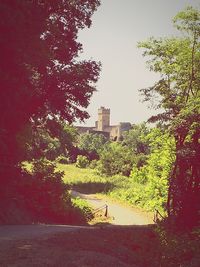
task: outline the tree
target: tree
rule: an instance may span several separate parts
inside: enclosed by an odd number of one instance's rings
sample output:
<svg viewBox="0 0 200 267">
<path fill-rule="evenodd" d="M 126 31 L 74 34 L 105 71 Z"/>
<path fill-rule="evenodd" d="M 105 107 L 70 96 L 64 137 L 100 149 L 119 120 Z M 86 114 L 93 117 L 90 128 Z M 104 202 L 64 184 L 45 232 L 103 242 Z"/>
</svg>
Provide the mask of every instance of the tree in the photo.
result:
<svg viewBox="0 0 200 267">
<path fill-rule="evenodd" d="M 1 58 L 0 71 L 1 75 L 0 92 L 0 113 L 0 142 L 1 147 L 0 158 L 0 203 L 2 213 L 10 208 L 15 199 L 19 206 L 27 201 L 25 194 L 26 183 L 31 183 L 32 178 L 37 177 L 42 180 L 47 178 L 47 191 L 43 191 L 43 198 L 52 196 L 53 201 L 53 193 L 48 195 L 48 184 L 51 183 L 51 190 L 55 184 L 61 180 L 60 174 L 49 173 L 55 169 L 49 165 L 44 174 L 38 176 L 36 171 L 31 175 L 25 174 L 20 165 L 23 160 L 27 159 L 25 151 L 29 142 L 30 134 L 39 128 L 44 129 L 49 120 L 65 120 L 70 123 L 76 119 L 83 120 L 89 116 L 85 110 L 95 89 L 95 84 L 98 79 L 100 70 L 100 64 L 93 61 L 78 61 L 79 54 L 82 50 L 82 46 L 77 40 L 78 30 L 91 26 L 91 16 L 100 4 L 99 0 L 56 0 L 29 1 L 25 0 L 1 0 L 0 5 L 0 29 L 1 35 L 0 44 Z M 46 137 L 37 144 L 47 146 Z M 62 200 L 63 193 L 65 189 L 58 191 Z M 36 193 L 39 197 L 40 192 L 36 189 Z M 60 206 L 59 202 L 54 205 Z M 54 199 L 59 200 L 59 196 Z"/>
<path fill-rule="evenodd" d="M 100 134 L 90 133 L 84 133 L 79 136 L 78 145 L 79 148 L 86 151 L 90 153 L 96 153 L 97 156 L 101 151 L 102 150 L 104 145 L 107 141 L 107 140 L 104 135 Z"/>
<path fill-rule="evenodd" d="M 73 153 L 75 144 L 77 141 L 78 137 L 78 133 L 76 128 L 71 125 L 67 124 L 66 121 L 58 120 L 48 120 L 46 126 L 52 137 L 58 139 L 60 143 L 60 146 L 58 151 L 59 155 L 56 156 L 62 155 L 65 156 L 73 157 Z"/>
<path fill-rule="evenodd" d="M 59 156 L 60 152 L 61 143 L 59 139 L 55 137 L 51 137 L 47 130 L 44 128 L 38 128 L 33 130 L 32 128 L 32 133 L 29 140 L 25 142 L 26 147 L 25 149 L 26 153 L 25 158 L 30 161 L 35 159 L 45 158 L 49 160 L 55 160 L 56 157 Z M 22 139 L 22 142 L 24 142 L 24 139 Z"/>
<path fill-rule="evenodd" d="M 174 20 L 174 26 L 184 34 L 179 38 L 150 39 L 149 41 L 140 43 L 138 46 L 144 48 L 144 56 L 151 58 L 148 62 L 150 69 L 161 74 L 161 78 L 154 86 L 141 90 L 144 95 L 144 100 L 154 99 L 158 96 L 157 108 L 164 108 L 164 112 L 155 116 L 150 118 L 151 121 L 161 121 L 169 127 L 176 141 L 176 159 L 169 180 L 168 205 L 168 214 L 169 218 L 174 220 L 175 224 L 180 228 L 191 228 L 199 224 L 200 220 L 200 167 L 199 163 L 200 155 L 200 145 L 199 141 L 200 135 L 200 92 L 199 88 L 200 80 L 200 11 L 191 7 L 187 7 L 186 9 L 178 13 Z"/>
<path fill-rule="evenodd" d="M 141 184 L 145 184 L 145 188 L 142 192 L 138 192 L 139 196 L 138 202 L 148 209 L 153 211 L 155 208 L 161 211 L 161 213 L 166 212 L 167 197 L 169 185 L 169 178 L 170 172 L 175 160 L 175 154 L 174 152 L 175 148 L 175 144 L 174 139 L 168 132 L 163 130 L 159 128 L 152 128 L 149 132 L 145 137 L 146 141 L 149 145 L 149 153 L 146 157 L 146 162 L 142 167 L 138 168 L 134 166 L 131 173 L 131 177 L 134 182 Z"/>
<path fill-rule="evenodd" d="M 117 174 L 121 174 L 127 176 L 129 176 L 133 165 L 133 160 L 132 153 L 127 146 L 122 146 L 122 144 L 114 142 L 104 145 L 104 149 L 101 151 L 100 156 L 100 162 L 99 166 L 98 166 L 101 173 L 110 176 Z"/>
<path fill-rule="evenodd" d="M 0 14 L 1 18 L 0 29 L 2 36 L 0 41 L 1 61 L 0 69 L 1 77 L 0 93 L 1 105 L 0 131 L 1 141 L 4 145 L 4 150 L 0 156 L 1 162 L 8 162 L 13 165 L 17 163 L 21 160 L 21 152 L 18 146 L 16 135 L 20 133 L 27 124 L 36 120 L 40 122 L 51 115 L 51 118 L 59 117 L 71 122 L 77 118 L 81 120 L 88 117 L 87 112 L 82 108 L 86 108 L 95 89 L 94 83 L 98 80 L 100 65 L 93 61 L 78 61 L 77 58 L 82 49 L 81 44 L 77 42 L 77 36 L 78 30 L 91 25 L 91 16 L 99 4 L 99 0 L 80 0 L 74 1 L 60 0 L 56 1 L 50 0 L 39 1 L 11 0 L 3 0 L 0 4 Z"/>
<path fill-rule="evenodd" d="M 127 146 L 130 150 L 132 153 L 133 158 L 134 156 L 134 164 L 138 167 L 142 167 L 145 163 L 146 158 L 148 153 L 149 153 L 149 143 L 145 137 L 149 132 L 149 130 L 144 122 L 143 124 L 135 125 L 132 128 L 132 129 L 123 133 L 123 138 L 122 145 Z"/>
</svg>

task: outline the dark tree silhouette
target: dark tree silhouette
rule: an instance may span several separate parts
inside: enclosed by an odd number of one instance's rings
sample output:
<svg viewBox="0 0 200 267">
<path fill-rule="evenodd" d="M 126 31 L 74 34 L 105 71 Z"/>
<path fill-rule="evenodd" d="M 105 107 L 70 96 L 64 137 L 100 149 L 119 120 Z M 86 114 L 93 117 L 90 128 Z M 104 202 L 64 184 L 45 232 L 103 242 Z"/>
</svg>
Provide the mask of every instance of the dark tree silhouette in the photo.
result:
<svg viewBox="0 0 200 267">
<path fill-rule="evenodd" d="M 82 120 L 88 117 L 87 112 L 82 108 L 86 108 L 95 89 L 94 84 L 98 78 L 100 67 L 96 62 L 90 61 L 77 61 L 78 55 L 82 48 L 81 44 L 77 42 L 77 34 L 78 30 L 91 25 L 91 16 L 99 4 L 98 0 L 55 1 L 51 0 L 38 1 L 18 0 L 2 0 L 0 4 L 0 29 L 1 35 L 0 44 L 1 58 L 0 71 L 1 75 L 0 94 L 1 111 L 0 122 L 0 136 L 1 147 L 0 160 L 4 162 L 17 163 L 20 159 L 20 153 L 18 141 L 18 135 L 24 128 L 24 126 L 34 120 L 41 120 L 50 115 L 61 117 L 71 122 L 76 118 Z"/>
<path fill-rule="evenodd" d="M 68 121 L 70 123 L 76 119 L 83 120 L 89 116 L 85 110 L 95 89 L 95 83 L 98 78 L 100 70 L 100 64 L 90 60 L 86 61 L 78 61 L 79 54 L 82 50 L 82 46 L 77 40 L 78 30 L 91 26 L 91 16 L 100 4 L 99 0 L 1 0 L 0 5 L 0 56 L 1 60 L 0 67 L 0 183 L 0 222 L 8 221 L 9 212 L 20 206 L 27 210 L 34 210 L 40 218 L 45 218 L 45 212 L 52 214 L 59 212 L 58 217 L 64 213 L 69 203 L 65 203 L 68 198 L 66 190 L 61 178 L 61 174 L 54 172 L 55 166 L 48 166 L 45 162 L 34 166 L 42 166 L 43 172 L 38 174 L 36 170 L 32 175 L 25 173 L 21 168 L 21 162 L 26 159 L 25 154 L 26 144 L 30 143 L 30 135 L 36 126 L 44 127 L 47 121 L 54 118 Z M 41 198 L 50 200 L 42 202 Z M 37 213 L 42 210 L 43 215 Z"/>
</svg>

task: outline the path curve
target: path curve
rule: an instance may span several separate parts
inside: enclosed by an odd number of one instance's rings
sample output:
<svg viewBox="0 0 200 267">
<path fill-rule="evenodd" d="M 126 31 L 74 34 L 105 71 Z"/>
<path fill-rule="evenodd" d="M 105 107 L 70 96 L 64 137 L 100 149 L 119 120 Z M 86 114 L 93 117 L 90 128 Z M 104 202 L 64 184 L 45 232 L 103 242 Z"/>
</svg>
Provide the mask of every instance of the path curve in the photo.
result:
<svg viewBox="0 0 200 267">
<path fill-rule="evenodd" d="M 98 197 L 94 194 L 85 194 L 72 190 L 70 194 L 74 197 L 79 197 L 86 200 L 94 209 L 98 208 L 106 204 L 108 205 L 108 213 L 110 217 L 114 217 L 110 224 L 117 225 L 144 225 L 153 224 L 153 216 L 152 218 L 148 216 L 144 213 L 142 213 L 130 207 L 126 207 L 121 204 L 117 203 L 115 203 L 112 201 L 106 198 L 100 198 Z"/>
<path fill-rule="evenodd" d="M 33 225 L 0 225 L 0 243 L 2 242 L 21 239 L 33 239 L 39 237 L 47 238 L 52 235 L 59 233 L 66 232 L 70 232 L 77 231 L 81 229 L 86 229 L 91 228 L 89 229 L 97 228 L 94 226 L 84 226 L 62 225 L 35 224 Z M 110 223 L 110 225 L 147 225 L 153 223 L 153 217 L 152 219 L 142 213 L 140 213 L 136 210 L 130 207 L 125 207 L 118 203 L 114 203 L 110 200 L 105 198 L 100 198 L 95 195 L 87 194 L 83 194 L 72 190 L 70 194 L 74 197 L 79 197 L 86 200 L 93 208 L 98 208 L 106 204 L 108 205 L 108 215 L 114 219 Z"/>
</svg>

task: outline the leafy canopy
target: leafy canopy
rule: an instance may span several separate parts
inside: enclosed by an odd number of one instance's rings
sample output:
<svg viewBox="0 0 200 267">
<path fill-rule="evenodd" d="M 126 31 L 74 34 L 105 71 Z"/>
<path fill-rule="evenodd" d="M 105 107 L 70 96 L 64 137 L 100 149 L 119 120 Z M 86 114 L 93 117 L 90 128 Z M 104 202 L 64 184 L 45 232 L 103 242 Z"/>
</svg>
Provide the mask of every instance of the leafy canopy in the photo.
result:
<svg viewBox="0 0 200 267">
<path fill-rule="evenodd" d="M 32 1 L 18 0 L 12 1 L 3 0 L 0 4 L 0 29 L 2 36 L 0 41 L 1 61 L 0 69 L 1 77 L 0 93 L 1 105 L 0 131 L 1 138 L 7 147 L 7 158 L 12 156 L 12 160 L 16 160 L 18 153 L 15 135 L 23 129 L 24 125 L 35 120 L 43 120 L 51 115 L 51 119 L 56 116 L 71 122 L 77 118 L 81 120 L 88 117 L 88 113 L 84 110 L 88 106 L 90 98 L 95 90 L 95 83 L 99 77 L 100 65 L 93 61 L 78 61 L 79 54 L 82 50 L 82 46 L 77 40 L 77 36 L 78 30 L 91 25 L 91 16 L 100 4 L 99 0 L 79 0 L 75 1 L 61 0 L 55 1 L 51 0 L 37 1 Z"/>
<path fill-rule="evenodd" d="M 174 19 L 174 26 L 183 33 L 181 37 L 165 38 L 160 39 L 150 38 L 148 41 L 139 43 L 139 47 L 144 48 L 144 56 L 148 56 L 148 65 L 151 70 L 160 73 L 160 80 L 150 87 L 141 90 L 144 96 L 145 102 L 157 97 L 157 108 L 162 108 L 164 112 L 150 118 L 150 121 L 159 121 L 167 123 L 170 127 L 170 130 L 175 139 L 176 145 L 176 158 L 169 180 L 168 203 L 167 202 L 169 219 L 172 217 L 179 229 L 184 228 L 191 228 L 199 224 L 200 220 L 200 212 L 198 203 L 200 202 L 200 167 L 199 163 L 200 155 L 200 92 L 199 88 L 200 82 L 200 11 L 190 6 L 178 13 Z"/>
</svg>

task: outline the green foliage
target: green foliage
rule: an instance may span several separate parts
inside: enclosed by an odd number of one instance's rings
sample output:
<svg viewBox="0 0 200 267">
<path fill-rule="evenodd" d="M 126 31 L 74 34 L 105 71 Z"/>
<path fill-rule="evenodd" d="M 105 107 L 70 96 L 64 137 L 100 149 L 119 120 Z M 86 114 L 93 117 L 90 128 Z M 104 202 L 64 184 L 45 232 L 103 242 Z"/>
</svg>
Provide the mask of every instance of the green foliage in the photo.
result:
<svg viewBox="0 0 200 267">
<path fill-rule="evenodd" d="M 117 174 L 121 174 L 127 176 L 129 176 L 133 164 L 132 159 L 132 154 L 128 147 L 124 146 L 119 143 L 115 142 L 106 145 L 102 151 L 100 155 L 100 163 L 98 167 L 99 171 L 103 174 L 110 176 Z"/>
<path fill-rule="evenodd" d="M 191 6 L 187 6 L 185 10 L 181 11 L 174 17 L 173 21 L 176 28 L 181 31 L 186 32 L 189 34 L 193 34 L 195 32 L 199 34 L 198 32 L 199 30 L 199 24 L 198 24 L 200 20 L 200 14 L 199 10 Z"/>
<path fill-rule="evenodd" d="M 17 1 L 13 2 L 5 1 L 1 3 L 0 14 L 2 20 L 0 23 L 0 29 L 3 35 L 0 44 L 0 48 L 3 52 L 2 59 L 6 64 L 0 64 L 1 82 L 0 96 L 1 102 L 0 134 L 4 144 L 5 155 L 0 155 L 1 159 L 6 159 L 10 164 L 17 163 L 25 159 L 20 157 L 23 151 L 21 151 L 22 147 L 18 147 L 16 135 L 20 134 L 24 127 L 32 121 L 43 123 L 48 118 L 61 118 L 69 122 L 73 122 L 76 118 L 81 120 L 88 118 L 88 114 L 85 110 L 95 89 L 95 83 L 97 82 L 100 70 L 100 64 L 90 60 L 78 60 L 79 53 L 82 49 L 81 45 L 77 40 L 78 30 L 91 26 L 91 16 L 100 4 L 98 0 L 81 1 L 79 5 L 75 1 L 59 0 L 57 1 L 43 1 L 42 4 L 38 1 Z"/>
<path fill-rule="evenodd" d="M 84 203 L 80 201 L 71 200 L 71 198 L 68 190 L 69 186 L 64 183 L 63 178 L 64 172 L 54 168 L 57 166 L 51 162 L 44 159 L 40 160 L 42 159 L 32 162 L 32 166 L 30 175 L 26 178 L 25 183 L 21 185 L 20 190 L 25 189 L 23 193 L 23 197 L 26 201 L 25 205 L 32 219 L 32 222 L 57 223 L 72 224 L 86 224 L 86 215 L 91 215 L 91 208 Z"/>
<path fill-rule="evenodd" d="M 30 180 L 27 180 L 26 192 L 28 199 L 26 200 L 29 209 L 40 222 L 60 222 L 63 220 L 69 221 L 69 209 L 71 206 L 71 202 L 69 194 L 67 190 L 67 186 L 63 183 L 62 179 L 63 173 L 61 172 L 55 171 L 55 165 L 48 161 L 43 159 L 39 160 L 33 162 L 32 172 L 31 175 Z"/>
<path fill-rule="evenodd" d="M 123 138 L 122 145 L 127 147 L 132 153 L 133 161 L 135 166 L 140 167 L 142 167 L 145 163 L 147 156 L 147 155 L 149 152 L 149 143 L 147 139 L 145 137 L 149 132 L 149 130 L 144 122 L 143 124 L 134 125 L 132 129 L 128 131 L 123 133 Z"/>
<path fill-rule="evenodd" d="M 149 132 L 149 130 L 145 122 L 141 124 L 135 125 L 132 126 L 132 129 L 123 133 L 123 139 L 122 144 L 128 146 L 131 150 L 133 153 L 138 154 L 142 154 L 140 153 L 147 154 L 148 152 L 148 143 L 145 137 Z"/>
<path fill-rule="evenodd" d="M 166 211 L 166 206 L 168 189 L 169 183 L 169 178 L 175 159 L 175 142 L 173 138 L 166 132 L 164 132 L 158 128 L 153 128 L 150 132 L 146 137 L 149 143 L 150 149 L 150 153 L 147 158 L 146 163 L 143 167 L 139 168 L 134 167 L 131 173 L 131 177 L 133 181 L 141 184 L 145 184 L 145 187 L 142 193 L 140 193 L 143 204 L 147 209 L 153 210 L 156 208 L 162 211 Z"/>
<path fill-rule="evenodd" d="M 126 176 L 119 175 L 109 176 L 103 176 L 98 173 L 93 169 L 80 169 L 73 165 L 69 165 L 57 164 L 57 169 L 64 172 L 63 181 L 69 186 L 74 189 L 84 193 L 99 193 L 108 195 L 114 199 L 118 199 L 127 203 L 127 202 L 133 205 L 137 204 L 142 206 L 140 201 L 142 198 L 142 192 L 145 186 L 138 183 L 134 183 L 132 179 Z"/>
<path fill-rule="evenodd" d="M 133 168 L 131 172 L 130 176 L 133 180 L 135 182 L 141 184 L 146 184 L 148 180 L 148 174 L 147 167 L 146 165 L 140 168 L 134 167 Z"/>
<path fill-rule="evenodd" d="M 179 37 L 158 39 L 152 38 L 148 41 L 139 43 L 139 47 L 144 48 L 144 56 L 149 56 L 148 65 L 150 69 L 161 74 L 161 80 L 159 81 L 153 86 L 149 88 L 141 90 L 144 94 L 145 100 L 149 100 L 155 98 L 155 93 L 162 97 L 159 98 L 158 107 L 163 107 L 165 110 L 162 117 L 163 119 L 172 121 L 178 117 L 181 110 L 185 110 L 189 107 L 185 106 L 189 99 L 194 100 L 199 97 L 199 78 L 200 80 L 199 71 L 199 60 L 200 56 L 199 49 L 199 39 L 200 37 L 199 30 L 200 12 L 189 6 L 186 10 L 179 12 L 174 19 L 175 26 L 180 30 L 182 30 L 184 34 L 181 38 Z M 169 114 L 173 114 L 173 117 L 170 117 Z"/>
<path fill-rule="evenodd" d="M 59 139 L 55 137 L 52 137 L 47 130 L 43 127 L 33 127 L 29 136 L 29 140 L 28 141 L 27 139 L 25 143 L 24 137 L 21 133 L 17 136 L 18 140 L 18 144 L 19 142 L 23 143 L 25 147 L 26 155 L 25 159 L 27 160 L 38 159 L 42 157 L 46 157 L 49 160 L 53 160 L 60 154 L 59 152 L 61 144 Z"/>
<path fill-rule="evenodd" d="M 41 124 L 41 122 L 33 121 L 28 125 L 16 136 L 18 145 L 24 153 L 24 159 L 27 160 L 38 159 L 41 157 L 45 157 L 49 160 L 55 160 L 57 157 L 62 156 L 73 158 L 73 154 L 75 149 L 74 145 L 77 139 L 77 135 L 78 135 L 77 131 L 74 127 L 67 124 L 66 121 L 62 121 L 61 119 L 49 119 Z"/>
<path fill-rule="evenodd" d="M 36 160 L 30 164 L 26 164 L 23 171 L 19 168 L 12 171 L 15 176 L 15 183 L 10 179 L 9 189 L 7 186 L 3 187 L 6 194 L 2 199 L 2 203 L 7 200 L 7 205 L 1 209 L 2 213 L 6 207 L 5 213 L 10 214 L 9 216 L 5 216 L 4 221 L 8 223 L 16 222 L 14 207 L 19 213 L 24 212 L 25 216 L 20 218 L 19 223 L 23 223 L 23 219 L 28 220 L 28 223 L 40 222 L 43 223 L 71 223 L 71 217 L 72 209 L 70 197 L 67 188 L 62 179 L 63 173 L 55 170 L 55 165 L 44 159 Z M 28 166 L 29 170 L 25 171 Z M 7 189 L 10 193 L 6 193 Z M 11 175 L 9 171 L 9 176 Z"/>
<path fill-rule="evenodd" d="M 76 166 L 80 168 L 85 168 L 89 165 L 89 161 L 87 157 L 82 155 L 78 155 L 77 157 Z"/>
<path fill-rule="evenodd" d="M 175 142 L 173 137 L 171 137 L 169 133 L 157 128 L 152 128 L 146 136 L 142 135 L 143 144 L 148 144 L 148 154 L 145 155 L 145 164 L 142 166 L 138 166 L 133 159 L 135 159 L 134 154 L 127 145 L 123 145 L 119 143 L 114 142 L 106 145 L 100 156 L 100 160 L 93 163 L 92 170 L 86 169 L 81 173 L 80 171 L 76 171 L 75 167 L 67 165 L 65 169 L 59 165 L 59 168 L 65 171 L 65 182 L 74 185 L 80 185 L 80 188 L 85 187 L 91 188 L 91 184 L 100 188 L 100 184 L 104 184 L 102 192 L 106 193 L 113 197 L 127 202 L 131 204 L 136 204 L 146 209 L 152 211 L 156 208 L 160 210 L 164 214 L 166 211 L 167 194 L 169 183 L 169 178 L 175 158 Z M 129 178 L 123 174 L 127 175 L 127 170 L 131 173 Z M 70 168 L 70 172 L 66 170 Z M 139 151 L 137 156 L 140 156 Z"/>
<path fill-rule="evenodd" d="M 4 166 L 0 166 L 0 203 L 6 202 L 8 206 L 15 198 L 17 204 L 21 203 L 28 208 L 33 215 L 35 220 L 48 221 L 70 222 L 67 210 L 70 205 L 70 200 L 60 173 L 54 171 L 54 166 L 40 158 L 45 157 L 49 160 L 53 160 L 60 155 L 68 156 L 70 150 L 74 141 L 75 134 L 73 128 L 65 125 L 65 121 L 71 123 L 77 119 L 82 120 L 89 117 L 86 110 L 98 79 L 100 70 L 100 63 L 90 60 L 79 61 L 78 56 L 83 47 L 77 40 L 78 30 L 91 26 L 91 16 L 100 4 L 99 0 L 83 0 L 77 5 L 76 1 L 59 0 L 55 1 L 3 1 L 0 5 L 0 30 L 2 34 L 0 48 L 3 52 L 2 61 L 6 64 L 0 64 L 1 81 L 0 86 L 1 115 L 0 120 L 0 140 L 3 153 L 0 153 L 0 162 L 8 166 L 9 172 Z M 25 160 L 31 160 L 35 159 L 31 173 L 26 173 L 18 166 Z M 1 191 L 10 192 L 8 197 Z"/>
<path fill-rule="evenodd" d="M 159 121 L 167 123 L 173 136 L 174 136 L 176 145 L 176 159 L 170 181 L 170 185 L 168 193 L 168 207 L 167 207 L 169 218 L 176 221 L 177 228 L 188 229 L 199 225 L 200 217 L 200 211 L 198 203 L 200 202 L 200 189 L 199 185 L 200 167 L 199 163 L 200 147 L 199 139 L 200 137 L 200 129 L 199 125 L 200 117 L 200 92 L 199 88 L 200 80 L 200 11 L 192 7 L 187 7 L 186 9 L 178 13 L 174 19 L 174 26 L 183 33 L 181 37 L 166 38 L 158 39 L 152 38 L 148 41 L 139 44 L 144 50 L 144 56 L 148 56 L 148 63 L 150 70 L 160 73 L 161 77 L 159 81 L 152 86 L 141 90 L 146 101 L 157 99 L 158 101 L 156 106 L 163 109 L 164 113 L 151 117 L 151 121 Z"/>
<path fill-rule="evenodd" d="M 104 135 L 100 134 L 90 133 L 84 133 L 79 136 L 78 145 L 79 148 L 88 152 L 96 152 L 98 155 L 102 150 L 104 145 L 107 141 L 107 140 Z"/>
<path fill-rule="evenodd" d="M 72 198 L 72 203 L 73 207 L 77 208 L 76 209 L 80 210 L 82 214 L 83 214 L 85 218 L 90 219 L 94 218 L 93 217 L 92 208 L 88 203 L 87 201 L 78 197 L 74 198 Z"/>
<path fill-rule="evenodd" d="M 105 193 L 112 189 L 111 188 L 115 186 L 115 184 L 112 179 L 114 178 L 110 177 L 106 177 L 101 175 L 94 169 L 86 168 L 82 169 L 77 167 L 73 164 L 68 165 L 58 164 L 57 163 L 57 168 L 59 171 L 63 171 L 64 173 L 63 181 L 70 187 L 77 191 L 90 194 L 99 193 Z"/>
<path fill-rule="evenodd" d="M 98 169 L 99 161 L 97 160 L 92 160 L 90 163 L 89 167 L 92 169 Z"/>
<path fill-rule="evenodd" d="M 50 133 L 50 134 L 53 138 L 57 138 L 59 140 L 60 144 L 58 152 L 59 155 L 68 156 L 73 159 L 73 155 L 74 145 L 77 141 L 78 135 L 77 129 L 71 125 L 67 124 L 67 122 L 63 120 L 59 119 L 60 120 L 53 118 L 55 119 L 48 119 L 46 123 L 46 127 Z"/>
</svg>

